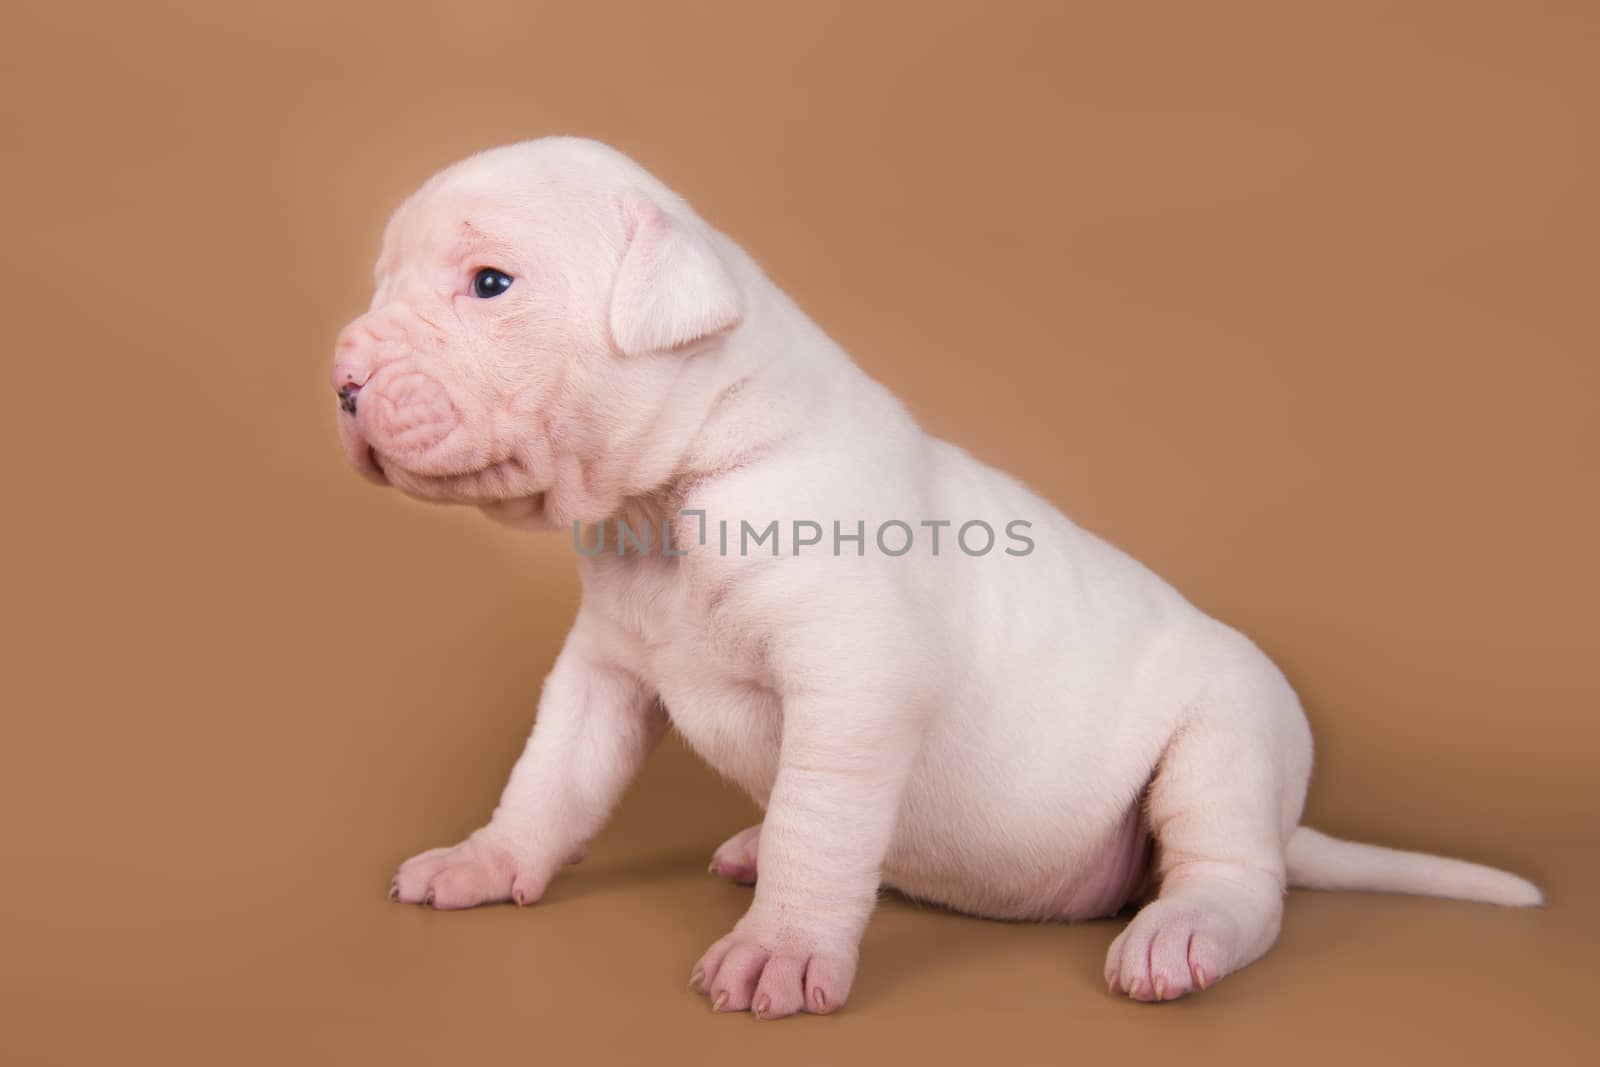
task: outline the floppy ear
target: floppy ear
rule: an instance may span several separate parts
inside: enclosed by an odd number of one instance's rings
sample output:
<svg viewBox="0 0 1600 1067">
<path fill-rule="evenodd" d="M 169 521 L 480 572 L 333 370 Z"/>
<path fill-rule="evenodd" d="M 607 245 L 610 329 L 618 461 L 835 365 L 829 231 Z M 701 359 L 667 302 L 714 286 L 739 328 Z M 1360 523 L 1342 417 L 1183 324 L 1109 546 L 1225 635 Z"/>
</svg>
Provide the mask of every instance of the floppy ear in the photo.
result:
<svg viewBox="0 0 1600 1067">
<path fill-rule="evenodd" d="M 631 226 L 631 236 L 613 286 L 609 318 L 613 342 L 622 353 L 633 356 L 675 349 L 731 329 L 742 320 L 741 298 L 734 276 L 705 235 L 691 224 L 675 218 L 641 194 L 628 193 L 621 207 Z"/>
</svg>

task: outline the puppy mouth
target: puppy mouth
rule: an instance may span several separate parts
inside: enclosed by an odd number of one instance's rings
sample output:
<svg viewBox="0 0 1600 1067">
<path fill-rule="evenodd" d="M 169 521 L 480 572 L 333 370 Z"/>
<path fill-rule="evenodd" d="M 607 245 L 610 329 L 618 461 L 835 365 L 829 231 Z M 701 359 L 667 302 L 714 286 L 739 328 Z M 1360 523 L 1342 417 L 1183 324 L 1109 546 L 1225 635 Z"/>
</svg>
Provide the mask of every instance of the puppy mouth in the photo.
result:
<svg viewBox="0 0 1600 1067">
<path fill-rule="evenodd" d="M 361 465 L 361 472 L 379 484 L 386 486 L 390 484 L 377 452 L 371 445 L 365 447 L 365 462 Z"/>
<path fill-rule="evenodd" d="M 376 485 L 396 488 L 407 495 L 431 502 L 482 505 L 528 497 L 537 492 L 529 463 L 513 449 L 497 450 L 484 460 L 459 467 L 426 463 L 421 471 L 411 466 L 408 457 L 387 451 L 369 438 L 357 413 L 342 411 L 338 418 L 340 438 L 349 461 L 359 474 Z"/>
<path fill-rule="evenodd" d="M 384 466 L 377 452 L 360 431 L 352 413 L 339 416 L 338 429 L 340 440 L 349 462 L 362 477 L 380 486 L 386 486 L 391 484 Z"/>
<path fill-rule="evenodd" d="M 482 505 L 530 496 L 536 491 L 529 486 L 527 464 L 517 455 L 508 455 L 472 468 L 446 474 L 422 473 L 409 468 L 392 456 L 387 456 L 369 444 L 367 450 L 370 461 L 379 478 L 408 495 L 431 502 Z"/>
</svg>

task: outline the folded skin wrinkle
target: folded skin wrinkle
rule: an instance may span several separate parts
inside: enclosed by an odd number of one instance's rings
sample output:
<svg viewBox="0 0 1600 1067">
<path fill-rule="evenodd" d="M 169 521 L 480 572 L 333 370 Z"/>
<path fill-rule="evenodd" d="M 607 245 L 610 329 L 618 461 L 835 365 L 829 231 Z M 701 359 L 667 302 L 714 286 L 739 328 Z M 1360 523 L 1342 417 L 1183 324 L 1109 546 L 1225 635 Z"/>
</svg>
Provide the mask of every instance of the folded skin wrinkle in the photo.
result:
<svg viewBox="0 0 1600 1067">
<path fill-rule="evenodd" d="M 459 844 L 419 853 L 397 871 L 394 899 L 448 910 L 497 901 L 535 903 L 563 864 L 577 860 L 670 722 L 706 761 L 749 793 L 766 815 L 717 851 L 712 869 L 755 887 L 747 914 L 692 967 L 692 984 L 715 1008 L 767 1017 L 836 1010 L 848 1001 L 862 936 L 881 885 L 976 915 L 1013 919 L 1090 919 L 1143 904 L 1106 954 L 1107 987 L 1143 1002 L 1201 991 L 1261 956 L 1278 936 L 1286 885 L 1431 894 L 1517 906 L 1540 903 L 1540 891 L 1519 877 L 1476 864 L 1337 840 L 1299 824 L 1312 762 L 1311 734 L 1293 689 L 1244 635 L 1201 612 L 1146 567 L 1074 523 L 1020 483 L 928 433 L 788 298 L 740 247 L 629 158 L 590 140 L 551 138 L 483 152 L 435 176 L 397 210 L 385 231 L 371 307 L 339 335 L 332 377 L 339 434 L 350 462 L 368 479 L 422 500 L 470 505 L 515 528 L 563 531 L 620 523 L 657 551 L 577 551 L 582 605 L 541 693 L 535 728 L 488 823 Z M 698 515 L 699 528 L 668 539 L 670 521 Z M 798 552 L 828 536 L 839 551 Z M 752 551 L 729 550 L 750 528 Z"/>
</svg>

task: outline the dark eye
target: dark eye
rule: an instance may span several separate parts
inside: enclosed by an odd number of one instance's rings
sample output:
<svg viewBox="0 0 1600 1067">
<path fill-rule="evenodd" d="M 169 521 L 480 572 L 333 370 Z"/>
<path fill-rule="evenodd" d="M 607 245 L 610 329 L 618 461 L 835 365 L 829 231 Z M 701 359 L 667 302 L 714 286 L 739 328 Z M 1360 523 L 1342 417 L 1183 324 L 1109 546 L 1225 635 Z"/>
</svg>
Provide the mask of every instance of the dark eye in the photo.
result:
<svg viewBox="0 0 1600 1067">
<path fill-rule="evenodd" d="M 494 268 L 484 268 L 477 271 L 473 280 L 473 292 L 478 298 L 488 299 L 501 295 L 513 284 L 513 278 L 504 272 Z"/>
</svg>

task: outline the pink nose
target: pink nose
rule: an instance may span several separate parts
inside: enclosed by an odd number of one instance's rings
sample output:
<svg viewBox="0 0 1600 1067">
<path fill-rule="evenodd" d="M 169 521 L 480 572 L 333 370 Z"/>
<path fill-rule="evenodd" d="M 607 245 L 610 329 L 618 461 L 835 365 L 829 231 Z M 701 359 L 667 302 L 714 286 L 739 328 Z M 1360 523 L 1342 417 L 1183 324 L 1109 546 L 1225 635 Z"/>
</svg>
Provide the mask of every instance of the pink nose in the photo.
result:
<svg viewBox="0 0 1600 1067">
<path fill-rule="evenodd" d="M 370 368 L 363 362 L 350 359 L 339 359 L 334 363 L 331 376 L 332 385 L 337 391 L 351 385 L 357 389 L 365 385 L 371 374 Z"/>
</svg>

